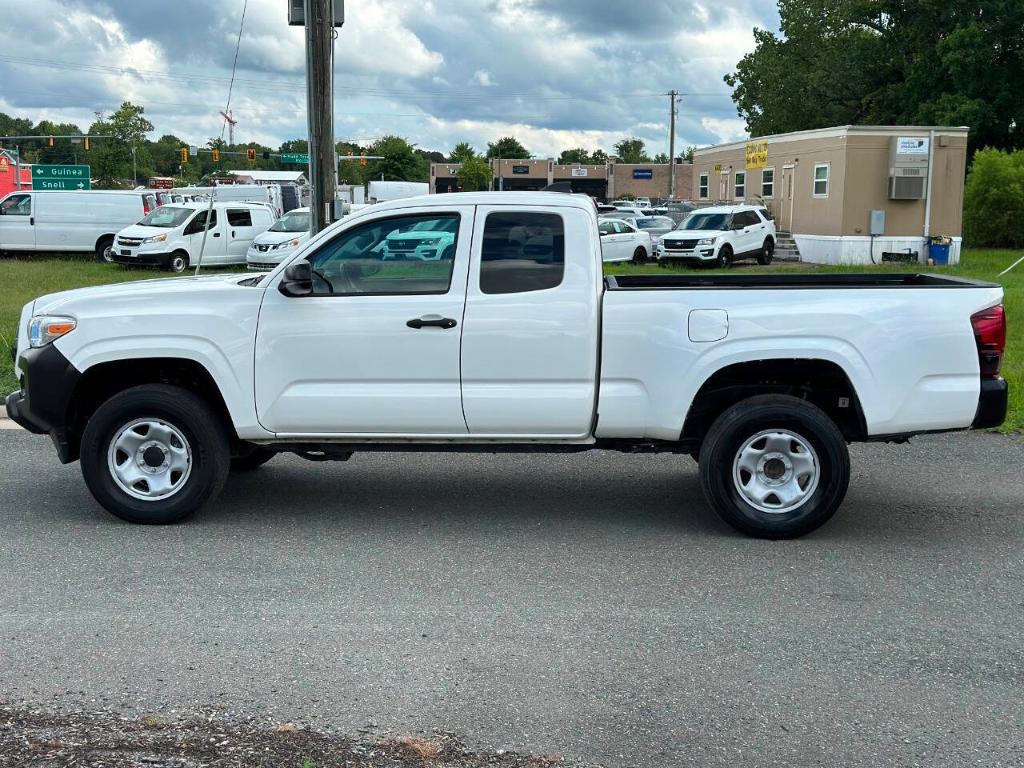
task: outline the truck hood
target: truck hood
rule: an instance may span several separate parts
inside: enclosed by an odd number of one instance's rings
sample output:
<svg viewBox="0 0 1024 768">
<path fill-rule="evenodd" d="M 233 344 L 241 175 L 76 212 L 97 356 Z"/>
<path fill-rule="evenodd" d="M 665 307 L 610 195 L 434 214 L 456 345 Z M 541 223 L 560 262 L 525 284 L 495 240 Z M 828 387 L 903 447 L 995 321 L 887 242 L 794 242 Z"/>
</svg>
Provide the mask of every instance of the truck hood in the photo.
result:
<svg viewBox="0 0 1024 768">
<path fill-rule="evenodd" d="M 257 236 L 254 240 L 254 244 L 274 245 L 294 239 L 300 240 L 300 244 L 309 239 L 309 232 L 276 232 L 268 230 Z"/>
<path fill-rule="evenodd" d="M 117 234 L 118 237 L 132 238 L 145 238 L 157 236 L 163 234 L 168 234 L 176 230 L 172 228 L 146 226 L 135 224 L 121 230 Z"/>
<path fill-rule="evenodd" d="M 686 240 L 711 238 L 715 238 L 726 234 L 726 230 L 671 230 L 661 236 L 663 240 Z"/>
<path fill-rule="evenodd" d="M 239 284 L 253 277 L 249 274 L 233 274 L 209 276 L 153 279 L 76 289 L 45 295 L 35 300 L 33 315 L 48 314 L 66 314 L 77 317 L 78 313 L 92 314 L 104 311 L 104 305 L 135 306 L 141 308 L 163 301 L 178 301 L 183 294 L 232 290 L 253 290 L 254 295 L 263 291 Z"/>
</svg>

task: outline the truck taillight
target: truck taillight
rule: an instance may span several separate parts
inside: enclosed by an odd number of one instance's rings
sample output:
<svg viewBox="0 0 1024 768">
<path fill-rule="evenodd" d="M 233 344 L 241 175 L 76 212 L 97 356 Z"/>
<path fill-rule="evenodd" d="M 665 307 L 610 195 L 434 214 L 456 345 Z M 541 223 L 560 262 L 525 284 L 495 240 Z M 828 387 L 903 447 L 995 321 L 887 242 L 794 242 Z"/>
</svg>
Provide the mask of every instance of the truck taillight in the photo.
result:
<svg viewBox="0 0 1024 768">
<path fill-rule="evenodd" d="M 971 320 L 978 352 L 980 368 L 982 376 L 993 377 L 999 374 L 1006 341 L 1006 321 L 1004 308 L 1001 304 L 973 314 Z"/>
</svg>

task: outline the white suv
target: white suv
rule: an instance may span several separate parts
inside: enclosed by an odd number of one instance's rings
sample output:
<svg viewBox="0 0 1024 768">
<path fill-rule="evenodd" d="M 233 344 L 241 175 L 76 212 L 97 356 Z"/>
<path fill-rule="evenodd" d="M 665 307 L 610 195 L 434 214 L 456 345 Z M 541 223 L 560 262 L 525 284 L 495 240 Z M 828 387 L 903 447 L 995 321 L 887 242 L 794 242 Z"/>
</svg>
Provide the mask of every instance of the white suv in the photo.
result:
<svg viewBox="0 0 1024 768">
<path fill-rule="evenodd" d="M 711 265 L 726 268 L 735 260 L 745 258 L 756 258 L 759 264 L 766 265 L 771 264 L 776 240 L 775 224 L 764 207 L 740 205 L 736 206 L 720 206 L 698 209 L 689 214 L 676 229 L 662 236 L 658 257 L 661 262 L 678 260 Z"/>
</svg>

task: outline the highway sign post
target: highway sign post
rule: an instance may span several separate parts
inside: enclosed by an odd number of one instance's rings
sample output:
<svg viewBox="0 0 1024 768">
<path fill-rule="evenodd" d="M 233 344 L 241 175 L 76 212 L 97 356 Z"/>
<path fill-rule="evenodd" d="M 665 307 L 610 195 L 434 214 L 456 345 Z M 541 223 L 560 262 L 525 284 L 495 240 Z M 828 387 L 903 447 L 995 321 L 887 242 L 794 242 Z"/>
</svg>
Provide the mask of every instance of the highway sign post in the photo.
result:
<svg viewBox="0 0 1024 768">
<path fill-rule="evenodd" d="M 282 153 L 280 156 L 280 161 L 284 164 L 290 164 L 309 165 L 309 155 L 306 153 Z"/>
<path fill-rule="evenodd" d="M 37 164 L 32 166 L 32 190 L 91 190 L 91 182 L 90 165 L 45 165 Z"/>
</svg>

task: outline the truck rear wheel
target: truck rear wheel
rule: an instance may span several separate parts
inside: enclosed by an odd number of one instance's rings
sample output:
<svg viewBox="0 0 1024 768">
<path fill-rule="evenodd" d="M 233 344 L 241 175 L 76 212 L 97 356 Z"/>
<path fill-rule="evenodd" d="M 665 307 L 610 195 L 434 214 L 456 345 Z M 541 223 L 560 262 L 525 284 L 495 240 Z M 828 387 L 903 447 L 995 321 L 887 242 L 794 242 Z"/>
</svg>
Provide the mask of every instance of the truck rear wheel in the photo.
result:
<svg viewBox="0 0 1024 768">
<path fill-rule="evenodd" d="M 814 530 L 831 518 L 845 497 L 850 477 L 849 453 L 843 435 L 827 414 L 806 401 L 787 395 L 763 395 L 746 399 L 730 407 L 714 422 L 702 445 L 699 460 L 701 484 L 707 500 L 723 520 L 742 532 L 754 537 L 773 539 L 795 538 Z"/>
<path fill-rule="evenodd" d="M 182 251 L 176 251 L 169 256 L 168 265 L 168 269 L 174 273 L 183 273 L 189 266 L 190 260 L 189 253 Z"/>
<path fill-rule="evenodd" d="M 81 467 L 84 480 L 97 501 L 113 515 L 130 522 L 144 524 L 168 524 L 177 522 L 194 513 L 219 493 L 227 477 L 230 459 L 228 438 L 219 418 L 203 400 L 190 391 L 174 386 L 156 384 L 133 387 L 113 396 L 98 408 L 86 425 L 81 444 Z"/>
</svg>

